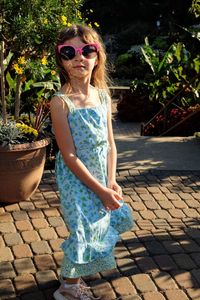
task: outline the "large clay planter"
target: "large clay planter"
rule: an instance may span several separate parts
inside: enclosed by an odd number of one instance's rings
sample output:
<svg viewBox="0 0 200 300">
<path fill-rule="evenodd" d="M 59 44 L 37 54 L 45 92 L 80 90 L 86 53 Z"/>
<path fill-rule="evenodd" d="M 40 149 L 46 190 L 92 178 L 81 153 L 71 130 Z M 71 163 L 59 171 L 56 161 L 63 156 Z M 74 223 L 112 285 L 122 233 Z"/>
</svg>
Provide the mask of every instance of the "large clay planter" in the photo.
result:
<svg viewBox="0 0 200 300">
<path fill-rule="evenodd" d="M 43 173 L 46 156 L 46 147 L 49 143 L 49 139 L 45 139 L 30 143 L 16 145 L 12 145 L 8 148 L 0 147 L 0 202 L 5 202 L 14 203 L 23 200 L 27 199 L 34 193 L 38 186 L 40 182 Z"/>
</svg>

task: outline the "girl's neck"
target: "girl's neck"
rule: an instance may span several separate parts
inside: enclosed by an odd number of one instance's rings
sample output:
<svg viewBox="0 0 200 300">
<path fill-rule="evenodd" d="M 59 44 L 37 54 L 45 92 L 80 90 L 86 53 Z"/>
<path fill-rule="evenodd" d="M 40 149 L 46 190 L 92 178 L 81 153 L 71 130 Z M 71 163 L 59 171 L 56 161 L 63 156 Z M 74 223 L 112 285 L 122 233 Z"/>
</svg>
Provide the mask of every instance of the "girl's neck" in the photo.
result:
<svg viewBox="0 0 200 300">
<path fill-rule="evenodd" d="M 70 94 L 79 95 L 86 95 L 84 96 L 89 97 L 91 92 L 91 87 L 89 79 L 88 81 L 84 81 L 83 83 L 83 81 L 75 80 L 71 80 L 70 85 L 71 85 Z"/>
</svg>

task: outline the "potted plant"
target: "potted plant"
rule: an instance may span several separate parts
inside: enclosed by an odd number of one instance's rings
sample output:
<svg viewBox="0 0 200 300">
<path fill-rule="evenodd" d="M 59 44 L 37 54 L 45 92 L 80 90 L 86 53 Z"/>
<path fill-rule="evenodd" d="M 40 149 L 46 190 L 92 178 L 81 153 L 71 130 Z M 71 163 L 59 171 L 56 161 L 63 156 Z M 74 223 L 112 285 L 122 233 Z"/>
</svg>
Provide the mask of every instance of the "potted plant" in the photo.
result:
<svg viewBox="0 0 200 300">
<path fill-rule="evenodd" d="M 83 0 L 65 0 L 61 2 L 54 0 L 48 0 L 35 2 L 33 6 L 31 1 L 26 0 L 21 2 L 16 2 L 11 0 L 7 0 L 2 3 L 2 9 L 0 15 L 0 60 L 1 92 L 0 110 L 1 114 L 0 121 L 0 180 L 1 184 L 0 195 L 0 201 L 14 202 L 26 199 L 34 192 L 40 181 L 44 167 L 45 157 L 45 149 L 49 141 L 45 128 L 47 127 L 49 111 L 48 104 L 49 99 L 59 85 L 58 77 L 54 68 L 54 52 L 55 38 L 58 31 L 65 26 L 82 19 L 79 9 Z"/>
</svg>

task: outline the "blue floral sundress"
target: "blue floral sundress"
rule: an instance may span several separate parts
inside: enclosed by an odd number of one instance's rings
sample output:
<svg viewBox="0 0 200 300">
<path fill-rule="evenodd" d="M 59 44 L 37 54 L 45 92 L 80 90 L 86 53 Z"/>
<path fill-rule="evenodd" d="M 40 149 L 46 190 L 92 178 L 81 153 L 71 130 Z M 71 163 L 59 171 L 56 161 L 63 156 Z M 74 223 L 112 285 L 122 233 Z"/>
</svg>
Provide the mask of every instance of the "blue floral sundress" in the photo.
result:
<svg viewBox="0 0 200 300">
<path fill-rule="evenodd" d="M 68 238 L 62 243 L 61 247 L 64 252 L 64 257 L 61 269 L 61 276 L 72 278 L 80 277 L 115 268 L 116 265 L 113 253 L 114 247 L 119 238 L 119 234 L 131 229 L 133 225 L 132 213 L 129 207 L 122 201 L 122 206 L 117 210 L 111 212 L 105 209 L 100 199 L 97 195 L 79 180 L 64 163 L 61 153 L 59 151 L 56 158 L 56 178 L 60 196 L 61 206 L 65 223 L 69 230 L 70 234 Z M 63 99 L 68 106 L 69 112 L 67 116 L 75 147 L 77 156 L 85 165 L 94 177 L 105 186 L 107 185 L 107 156 L 109 149 L 107 126 L 107 116 L 108 96 L 105 91 L 99 89 L 99 94 L 101 102 L 98 106 L 87 108 L 76 108 L 73 103 L 66 95 L 59 92 L 55 94 Z"/>
</svg>

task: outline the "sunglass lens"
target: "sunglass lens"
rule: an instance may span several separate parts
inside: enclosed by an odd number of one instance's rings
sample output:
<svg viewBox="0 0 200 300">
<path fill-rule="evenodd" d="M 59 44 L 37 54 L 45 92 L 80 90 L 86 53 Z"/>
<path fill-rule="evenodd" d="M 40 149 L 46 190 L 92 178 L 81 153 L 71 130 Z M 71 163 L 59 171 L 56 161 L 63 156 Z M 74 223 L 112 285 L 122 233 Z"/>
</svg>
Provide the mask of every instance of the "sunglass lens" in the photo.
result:
<svg viewBox="0 0 200 300">
<path fill-rule="evenodd" d="M 83 47 L 82 52 L 85 57 L 90 58 L 96 57 L 97 53 L 97 48 L 93 45 L 85 45 L 87 46 Z"/>
<path fill-rule="evenodd" d="M 61 48 L 60 51 L 60 56 L 65 60 L 70 60 L 74 58 L 75 56 L 75 49 L 73 47 L 69 46 L 65 46 Z"/>
</svg>

